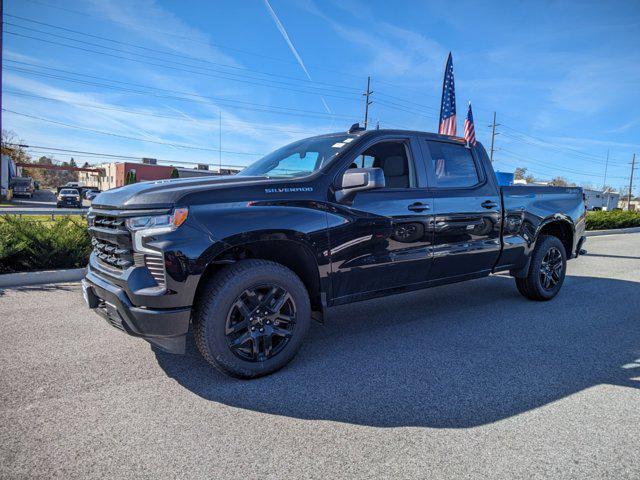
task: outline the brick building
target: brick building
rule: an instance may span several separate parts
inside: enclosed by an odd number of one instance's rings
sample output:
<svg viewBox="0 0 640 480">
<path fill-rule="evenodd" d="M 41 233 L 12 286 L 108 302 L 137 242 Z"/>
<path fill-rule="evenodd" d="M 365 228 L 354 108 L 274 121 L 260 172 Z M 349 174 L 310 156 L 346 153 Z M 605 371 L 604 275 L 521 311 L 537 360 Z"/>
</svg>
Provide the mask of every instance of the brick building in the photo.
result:
<svg viewBox="0 0 640 480">
<path fill-rule="evenodd" d="M 174 169 L 178 170 L 178 177 L 188 177 L 227 174 L 235 174 L 239 170 L 223 170 L 221 173 L 205 169 L 203 165 L 198 168 L 185 168 L 147 163 L 118 162 L 114 162 L 93 166 L 93 168 L 103 169 L 104 174 L 99 174 L 88 172 L 79 172 L 79 182 L 86 186 L 96 187 L 103 191 L 118 187 L 125 185 L 125 180 L 130 171 L 135 171 L 136 181 L 150 181 L 170 178 Z"/>
</svg>

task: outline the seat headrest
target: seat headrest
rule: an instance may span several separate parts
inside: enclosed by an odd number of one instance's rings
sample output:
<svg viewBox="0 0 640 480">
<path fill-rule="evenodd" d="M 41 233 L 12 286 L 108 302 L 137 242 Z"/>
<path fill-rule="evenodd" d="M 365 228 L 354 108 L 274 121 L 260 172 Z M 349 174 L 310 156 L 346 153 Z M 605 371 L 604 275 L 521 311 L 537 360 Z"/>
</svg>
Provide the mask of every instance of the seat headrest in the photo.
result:
<svg viewBox="0 0 640 480">
<path fill-rule="evenodd" d="M 383 168 L 385 175 L 390 177 L 401 176 L 406 175 L 407 169 L 406 160 L 404 156 L 390 156 L 385 158 Z"/>
</svg>

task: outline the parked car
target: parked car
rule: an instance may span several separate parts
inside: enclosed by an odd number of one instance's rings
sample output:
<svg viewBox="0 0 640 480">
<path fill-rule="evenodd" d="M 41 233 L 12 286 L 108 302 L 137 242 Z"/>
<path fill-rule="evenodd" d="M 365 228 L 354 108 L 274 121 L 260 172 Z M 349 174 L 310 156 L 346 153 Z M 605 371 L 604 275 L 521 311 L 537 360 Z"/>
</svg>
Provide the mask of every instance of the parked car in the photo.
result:
<svg viewBox="0 0 640 480">
<path fill-rule="evenodd" d="M 233 176 L 167 180 L 131 185 L 101 193 L 87 217 L 93 248 L 83 287 L 86 303 L 112 325 L 172 353 L 183 353 L 191 323 L 197 347 L 207 361 L 224 373 L 247 379 L 276 371 L 292 359 L 302 343 L 313 317 L 321 321 L 330 306 L 487 276 L 497 272 L 510 272 L 521 295 L 542 302 L 556 297 L 564 281 L 567 260 L 578 256 L 585 239 L 585 209 L 581 188 L 515 186 L 499 187 L 487 154 L 479 143 L 469 149 L 463 139 L 420 132 L 393 130 L 363 131 L 354 126 L 348 133 L 337 133 L 304 139 L 282 147 Z"/>
<path fill-rule="evenodd" d="M 34 185 L 33 179 L 30 177 L 15 177 L 11 179 L 10 187 L 12 188 L 14 197 L 19 197 L 17 196 L 25 197 L 31 199 L 35 190 Z"/>
<path fill-rule="evenodd" d="M 101 193 L 100 190 L 95 189 L 86 189 L 84 193 L 84 198 L 91 201 L 100 193 Z"/>
<path fill-rule="evenodd" d="M 78 208 L 82 207 L 82 200 L 79 191 L 75 189 L 69 188 L 62 188 L 57 196 L 57 208 L 66 207 L 74 207 Z"/>
</svg>

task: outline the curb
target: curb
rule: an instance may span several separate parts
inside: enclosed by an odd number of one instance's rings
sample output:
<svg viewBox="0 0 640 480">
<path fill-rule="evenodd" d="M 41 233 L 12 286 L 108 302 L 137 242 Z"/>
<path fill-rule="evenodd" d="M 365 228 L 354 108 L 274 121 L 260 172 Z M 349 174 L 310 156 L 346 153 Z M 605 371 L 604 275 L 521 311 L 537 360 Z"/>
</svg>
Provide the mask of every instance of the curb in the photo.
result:
<svg viewBox="0 0 640 480">
<path fill-rule="evenodd" d="M 0 288 L 8 288 L 35 285 L 46 284 L 69 282 L 76 282 L 82 279 L 85 274 L 85 268 L 79 269 L 71 269 L 59 270 L 13 273 L 0 275 Z"/>
<path fill-rule="evenodd" d="M 636 233 L 640 233 L 640 227 L 631 227 L 629 228 L 602 230 L 586 231 L 585 234 L 588 237 L 592 236 L 613 235 L 617 234 Z"/>
</svg>

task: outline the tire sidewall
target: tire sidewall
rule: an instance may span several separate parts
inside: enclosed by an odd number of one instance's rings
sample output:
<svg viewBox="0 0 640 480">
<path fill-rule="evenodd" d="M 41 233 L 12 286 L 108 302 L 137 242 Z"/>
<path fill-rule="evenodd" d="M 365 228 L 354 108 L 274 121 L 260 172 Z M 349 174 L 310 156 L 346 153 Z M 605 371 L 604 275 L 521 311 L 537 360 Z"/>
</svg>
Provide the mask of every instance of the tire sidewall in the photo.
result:
<svg viewBox="0 0 640 480">
<path fill-rule="evenodd" d="M 289 270 L 277 264 L 271 262 L 266 265 L 257 265 L 253 268 L 241 272 L 219 288 L 216 295 L 203 301 L 208 302 L 208 318 L 201 319 L 205 324 L 204 336 L 208 351 L 214 359 L 224 370 L 236 375 L 246 377 L 254 377 L 268 374 L 281 368 L 291 360 L 300 348 L 310 324 L 311 310 L 307 291 L 301 281 Z M 229 347 L 225 333 L 225 328 L 227 316 L 234 303 L 244 290 L 269 283 L 274 283 L 286 289 L 292 296 L 296 309 L 296 321 L 292 336 L 283 350 L 273 357 L 261 362 L 253 362 L 245 360 L 234 354 Z"/>
</svg>

